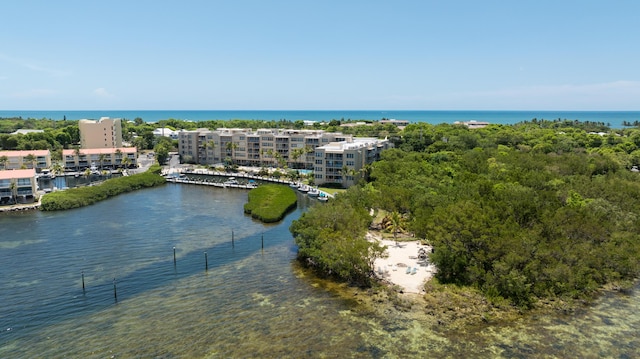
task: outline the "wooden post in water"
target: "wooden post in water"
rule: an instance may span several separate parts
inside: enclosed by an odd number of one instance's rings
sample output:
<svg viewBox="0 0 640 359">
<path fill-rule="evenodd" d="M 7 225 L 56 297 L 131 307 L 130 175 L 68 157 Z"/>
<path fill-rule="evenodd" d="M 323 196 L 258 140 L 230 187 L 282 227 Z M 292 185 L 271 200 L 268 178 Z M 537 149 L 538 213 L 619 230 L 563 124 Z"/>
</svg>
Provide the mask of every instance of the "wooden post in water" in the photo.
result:
<svg viewBox="0 0 640 359">
<path fill-rule="evenodd" d="M 113 281 L 114 295 L 115 302 L 117 302 L 118 301 L 117 296 L 116 280 L 114 277 Z"/>
<path fill-rule="evenodd" d="M 83 294 L 85 294 L 85 283 L 84 276 L 84 272 L 83 270 L 81 274 L 82 278 L 82 284 Z"/>
<path fill-rule="evenodd" d="M 173 250 L 173 256 L 174 268 L 176 265 L 176 248 L 174 245 Z"/>
<path fill-rule="evenodd" d="M 234 232 L 232 228 L 232 234 L 231 232 L 232 236 L 232 247 L 234 247 Z"/>
<path fill-rule="evenodd" d="M 261 244 L 262 242 L 261 248 L 264 249 L 264 234 L 262 231 L 261 240 Z"/>
<path fill-rule="evenodd" d="M 208 260 L 207 253 L 205 250 L 204 254 L 205 258 L 205 270 L 208 271 Z"/>
</svg>

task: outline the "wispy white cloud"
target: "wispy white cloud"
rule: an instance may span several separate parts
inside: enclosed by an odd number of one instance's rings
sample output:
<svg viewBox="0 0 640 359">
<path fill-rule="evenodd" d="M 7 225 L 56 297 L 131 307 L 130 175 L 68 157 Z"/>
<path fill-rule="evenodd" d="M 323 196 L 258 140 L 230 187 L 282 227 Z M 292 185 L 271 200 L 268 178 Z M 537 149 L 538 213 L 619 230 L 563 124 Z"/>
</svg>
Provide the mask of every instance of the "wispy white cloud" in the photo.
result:
<svg viewBox="0 0 640 359">
<path fill-rule="evenodd" d="M 92 92 L 94 96 L 96 96 L 100 98 L 114 98 L 115 96 L 108 91 L 107 90 L 107 89 L 100 87 L 101 88 L 97 88 Z"/>
<path fill-rule="evenodd" d="M 27 60 L 11 57 L 4 54 L 0 53 L 0 60 L 9 63 L 23 67 L 32 71 L 44 73 L 54 77 L 63 77 L 68 76 L 72 73 L 69 71 L 52 68 L 38 64 L 32 60 Z"/>
</svg>

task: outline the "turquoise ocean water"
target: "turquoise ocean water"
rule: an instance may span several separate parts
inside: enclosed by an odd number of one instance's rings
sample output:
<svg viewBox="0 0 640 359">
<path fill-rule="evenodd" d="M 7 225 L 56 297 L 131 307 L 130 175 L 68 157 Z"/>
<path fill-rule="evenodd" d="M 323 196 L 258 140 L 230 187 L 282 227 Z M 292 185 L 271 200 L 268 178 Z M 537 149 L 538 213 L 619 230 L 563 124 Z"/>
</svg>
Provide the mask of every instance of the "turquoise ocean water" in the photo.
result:
<svg viewBox="0 0 640 359">
<path fill-rule="evenodd" d="M 379 120 L 383 118 L 405 120 L 412 122 L 425 122 L 434 124 L 473 120 L 482 121 L 498 124 L 512 124 L 536 118 L 549 120 L 560 119 L 601 122 L 608 123 L 613 127 L 622 127 L 622 121 L 640 121 L 640 111 L 485 111 L 418 111 L 396 110 L 368 110 L 364 111 L 350 110 L 325 110 L 321 111 L 305 110 L 151 110 L 98 110 L 84 111 L 72 110 L 38 111 L 0 110 L 0 117 L 45 118 L 60 120 L 64 118 L 71 120 L 86 119 L 98 119 L 102 117 L 123 118 L 132 120 L 138 117 L 147 122 L 154 122 L 165 119 L 176 119 L 196 121 L 213 120 L 246 119 L 269 120 L 300 120 L 329 121 L 333 119 L 370 120 Z"/>
</svg>

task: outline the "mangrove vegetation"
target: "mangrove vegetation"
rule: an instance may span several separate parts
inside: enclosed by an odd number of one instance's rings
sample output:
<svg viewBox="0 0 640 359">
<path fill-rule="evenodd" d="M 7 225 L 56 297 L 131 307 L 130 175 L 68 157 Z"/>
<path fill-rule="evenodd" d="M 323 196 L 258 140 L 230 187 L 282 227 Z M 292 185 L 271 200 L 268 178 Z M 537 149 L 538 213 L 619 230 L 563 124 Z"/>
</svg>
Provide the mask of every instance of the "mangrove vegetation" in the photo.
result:
<svg viewBox="0 0 640 359">
<path fill-rule="evenodd" d="M 381 252 L 364 237 L 370 221 L 369 210 L 382 210 L 401 215 L 408 231 L 434 247 L 430 259 L 437 267 L 436 282 L 481 292 L 491 303 L 508 304 L 525 309 L 550 300 L 588 300 L 602 288 L 629 289 L 640 273 L 640 173 L 640 131 L 636 129 L 613 130 L 600 123 L 583 123 L 575 121 L 542 121 L 534 120 L 514 125 L 494 125 L 472 130 L 460 125 L 411 124 L 394 139 L 397 148 L 383 152 L 381 161 L 372 164 L 368 183 L 361 183 L 338 196 L 333 206 L 314 206 L 290 227 L 299 248 L 299 259 L 322 273 L 361 283 L 366 275 L 371 275 L 373 259 Z"/>
<path fill-rule="evenodd" d="M 244 212 L 251 215 L 254 218 L 266 223 L 270 223 L 280 221 L 291 209 L 295 208 L 297 201 L 296 192 L 287 186 L 272 184 L 264 184 L 249 191 L 248 196 L 248 201 L 244 206 Z"/>
<path fill-rule="evenodd" d="M 153 165 L 150 169 L 143 173 L 109 179 L 97 185 L 73 188 L 62 191 L 54 192 L 42 196 L 40 210 L 47 211 L 64 210 L 86 206 L 117 195 L 143 188 L 152 187 L 165 184 L 166 180 L 160 174 L 161 168 L 157 165 Z"/>
</svg>

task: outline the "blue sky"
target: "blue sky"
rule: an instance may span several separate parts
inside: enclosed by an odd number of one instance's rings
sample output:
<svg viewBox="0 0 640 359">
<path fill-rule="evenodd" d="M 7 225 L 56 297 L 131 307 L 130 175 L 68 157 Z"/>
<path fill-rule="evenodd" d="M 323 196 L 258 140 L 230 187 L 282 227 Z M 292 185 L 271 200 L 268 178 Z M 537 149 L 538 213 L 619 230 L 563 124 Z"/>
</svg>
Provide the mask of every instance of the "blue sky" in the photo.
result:
<svg viewBox="0 0 640 359">
<path fill-rule="evenodd" d="M 257 109 L 343 110 L 640 110 L 640 0 L 535 0 L 368 1 L 194 0 L 172 1 L 127 0 L 91 1 L 41 1 L 3 1 L 0 37 L 0 110 L 194 109 L 211 110 Z"/>
</svg>

